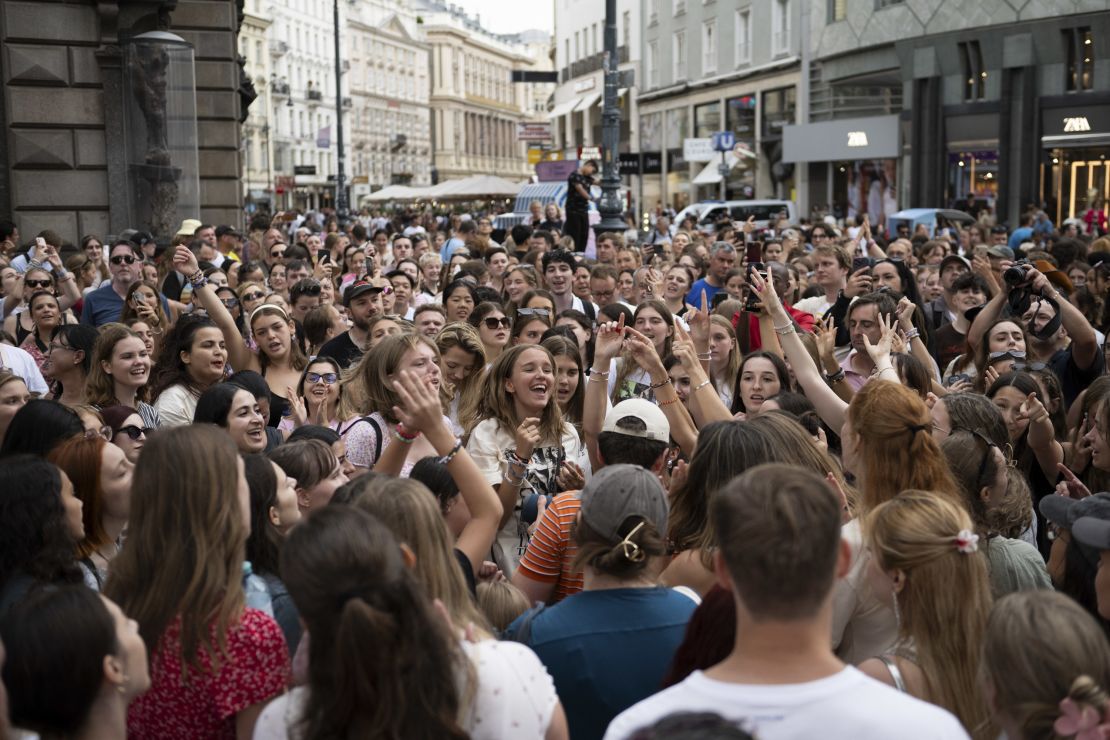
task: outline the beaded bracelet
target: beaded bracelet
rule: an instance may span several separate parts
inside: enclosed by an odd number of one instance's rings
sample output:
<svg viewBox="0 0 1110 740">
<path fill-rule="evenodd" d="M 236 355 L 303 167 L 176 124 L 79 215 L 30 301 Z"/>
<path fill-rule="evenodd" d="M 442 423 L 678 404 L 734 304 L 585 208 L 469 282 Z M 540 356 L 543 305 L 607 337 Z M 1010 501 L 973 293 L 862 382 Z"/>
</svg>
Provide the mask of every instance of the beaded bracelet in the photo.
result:
<svg viewBox="0 0 1110 740">
<path fill-rule="evenodd" d="M 452 461 L 462 448 L 462 443 L 461 439 L 456 439 L 455 443 L 451 450 L 445 455 L 437 459 L 437 462 L 442 465 L 447 465 Z"/>
<path fill-rule="evenodd" d="M 696 386 L 692 389 L 691 393 L 695 393 L 701 389 L 711 384 L 711 379 L 707 379 Z"/>
<path fill-rule="evenodd" d="M 845 379 L 846 375 L 845 370 L 842 368 L 836 372 L 832 374 L 826 376 L 826 381 L 831 384 L 839 382 Z"/>
<path fill-rule="evenodd" d="M 395 428 L 395 434 L 405 440 L 409 442 L 413 441 L 420 435 L 420 431 L 411 432 L 404 428 L 402 424 L 398 423 Z"/>
<path fill-rule="evenodd" d="M 659 389 L 671 383 L 671 378 L 668 376 L 665 380 L 658 383 L 652 383 L 648 386 L 652 390 Z"/>
<path fill-rule="evenodd" d="M 774 327 L 775 333 L 780 336 L 783 336 L 795 333 L 796 330 L 793 324 L 790 324 L 784 327 Z"/>
<path fill-rule="evenodd" d="M 602 378 L 608 378 L 611 371 L 601 371 L 591 368 L 588 374 L 591 378 L 595 376 Z"/>
<path fill-rule="evenodd" d="M 915 327 L 914 327 L 905 332 L 904 337 L 906 341 L 909 341 L 920 336 L 919 330 Z"/>
<path fill-rule="evenodd" d="M 674 398 L 664 401 L 658 402 L 658 407 L 663 407 L 679 402 L 680 398 L 676 395 Z"/>
<path fill-rule="evenodd" d="M 405 436 L 395 429 L 392 434 L 393 438 L 398 441 L 406 445 L 411 445 L 416 438 L 416 436 L 409 437 Z"/>
</svg>

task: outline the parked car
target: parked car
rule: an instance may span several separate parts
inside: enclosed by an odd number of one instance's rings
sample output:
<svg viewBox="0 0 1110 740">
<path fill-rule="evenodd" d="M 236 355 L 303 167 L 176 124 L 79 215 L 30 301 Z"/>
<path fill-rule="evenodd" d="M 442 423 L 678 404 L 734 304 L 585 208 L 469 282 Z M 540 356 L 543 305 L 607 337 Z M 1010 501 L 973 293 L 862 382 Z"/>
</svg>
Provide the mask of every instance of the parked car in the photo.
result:
<svg viewBox="0 0 1110 740">
<path fill-rule="evenodd" d="M 714 231 L 715 224 L 724 217 L 738 223 L 746 222 L 751 215 L 755 217 L 754 223 L 757 229 L 767 229 L 772 221 L 784 215 L 790 223 L 796 223 L 797 219 L 796 205 L 793 201 L 781 200 L 751 200 L 721 201 L 702 201 L 688 206 L 677 214 L 674 223 L 679 225 L 689 214 L 696 217 L 698 230 L 707 233 Z"/>
<path fill-rule="evenodd" d="M 891 236 L 897 236 L 899 227 L 904 226 L 908 227 L 908 235 L 912 236 L 919 225 L 924 224 L 927 228 L 929 237 L 933 238 L 937 233 L 938 228 L 946 228 L 954 224 L 968 225 L 975 222 L 975 218 L 966 212 L 952 209 L 920 208 L 901 210 L 887 217 L 887 233 Z"/>
<path fill-rule="evenodd" d="M 512 213 L 504 213 L 495 217 L 493 224 L 493 229 L 507 231 L 516 225 L 527 221 L 530 217 L 530 206 L 532 202 L 539 201 L 544 208 L 550 203 L 554 203 L 559 206 L 561 210 L 565 207 L 567 188 L 566 182 L 540 182 L 523 186 L 516 197 Z"/>
</svg>

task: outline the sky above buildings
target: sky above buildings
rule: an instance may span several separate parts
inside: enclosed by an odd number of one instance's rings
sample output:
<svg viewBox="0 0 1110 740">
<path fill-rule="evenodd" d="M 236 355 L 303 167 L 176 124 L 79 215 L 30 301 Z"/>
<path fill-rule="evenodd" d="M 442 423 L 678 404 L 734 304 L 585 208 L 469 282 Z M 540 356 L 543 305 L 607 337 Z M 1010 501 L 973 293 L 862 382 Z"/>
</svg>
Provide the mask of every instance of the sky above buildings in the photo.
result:
<svg viewBox="0 0 1110 740">
<path fill-rule="evenodd" d="M 483 28 L 495 33 L 512 33 L 532 29 L 537 29 L 552 32 L 554 25 L 553 12 L 553 3 L 549 0 L 449 0 L 465 9 L 468 15 L 479 15 Z"/>
</svg>

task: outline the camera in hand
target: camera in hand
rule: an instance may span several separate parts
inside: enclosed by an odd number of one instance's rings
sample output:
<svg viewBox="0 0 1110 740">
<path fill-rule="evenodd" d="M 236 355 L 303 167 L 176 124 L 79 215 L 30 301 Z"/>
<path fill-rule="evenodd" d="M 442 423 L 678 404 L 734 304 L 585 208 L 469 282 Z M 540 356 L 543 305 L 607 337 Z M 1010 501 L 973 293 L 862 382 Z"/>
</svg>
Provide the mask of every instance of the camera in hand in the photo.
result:
<svg viewBox="0 0 1110 740">
<path fill-rule="evenodd" d="M 1028 261 L 1023 259 L 1015 262 L 1003 272 L 1003 278 L 1007 285 L 1013 288 L 1021 285 L 1027 281 L 1029 272 L 1034 268 Z"/>
</svg>

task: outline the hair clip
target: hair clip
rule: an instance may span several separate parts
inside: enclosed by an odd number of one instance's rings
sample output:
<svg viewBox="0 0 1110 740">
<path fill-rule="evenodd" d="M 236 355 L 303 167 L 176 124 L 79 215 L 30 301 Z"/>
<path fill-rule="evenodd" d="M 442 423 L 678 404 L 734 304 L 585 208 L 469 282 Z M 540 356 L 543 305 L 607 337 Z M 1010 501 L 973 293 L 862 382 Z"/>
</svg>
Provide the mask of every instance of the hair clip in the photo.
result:
<svg viewBox="0 0 1110 740">
<path fill-rule="evenodd" d="M 977 552 L 979 536 L 969 530 L 965 529 L 959 532 L 955 539 L 955 543 L 958 551 L 964 554 L 969 554 Z"/>
<path fill-rule="evenodd" d="M 1106 710 L 1106 717 L 1100 717 L 1099 711 L 1094 707 L 1087 704 L 1080 705 L 1070 697 L 1066 697 L 1059 704 L 1061 714 L 1054 722 L 1053 729 L 1056 734 L 1062 737 L 1074 736 L 1078 740 L 1103 740 L 1110 736 L 1110 706 Z"/>
<path fill-rule="evenodd" d="M 645 553 L 636 542 L 631 541 L 631 537 L 644 526 L 645 522 L 642 521 L 630 531 L 618 545 L 622 548 L 625 558 L 632 562 L 641 562 L 645 557 Z"/>
</svg>

